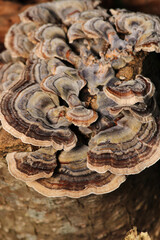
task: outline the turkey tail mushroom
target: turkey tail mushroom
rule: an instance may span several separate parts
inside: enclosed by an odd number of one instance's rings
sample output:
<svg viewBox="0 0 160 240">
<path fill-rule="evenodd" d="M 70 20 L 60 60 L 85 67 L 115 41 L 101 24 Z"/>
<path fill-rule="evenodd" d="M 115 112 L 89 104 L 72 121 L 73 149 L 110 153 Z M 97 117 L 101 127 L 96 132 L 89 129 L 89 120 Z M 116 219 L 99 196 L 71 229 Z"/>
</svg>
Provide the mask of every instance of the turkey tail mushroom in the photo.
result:
<svg viewBox="0 0 160 240">
<path fill-rule="evenodd" d="M 20 23 L 12 25 L 5 37 L 5 44 L 6 50 L 0 54 L 0 118 L 3 128 L 15 137 L 19 138 L 23 142 L 34 146 L 35 151 L 27 152 L 15 152 L 7 154 L 7 160 L 10 173 L 16 178 L 25 182 L 43 195 L 50 197 L 68 196 L 76 198 L 92 194 L 101 194 L 110 192 L 118 188 L 121 183 L 125 181 L 125 175 L 136 174 L 158 161 L 160 157 L 160 114 L 157 96 L 157 87 L 153 77 L 143 76 L 143 61 L 150 52 L 160 53 L 160 21 L 158 17 L 140 13 L 135 13 L 122 9 L 110 10 L 110 12 L 98 6 L 99 1 L 83 0 L 60 0 L 41 4 L 30 7 L 20 14 Z"/>
<path fill-rule="evenodd" d="M 140 13 L 136 13 L 130 12 L 124 9 L 120 10 L 120 9 L 116 10 L 111 10 L 112 16 L 113 14 L 112 20 L 114 23 L 118 31 L 125 34 L 125 40 L 132 46 L 134 46 L 134 52 L 138 52 L 142 50 L 148 52 L 150 52 L 155 51 L 159 53 L 160 51 L 160 20 L 158 17 L 146 14 Z"/>
<path fill-rule="evenodd" d="M 56 152 L 53 148 L 49 147 L 51 148 L 41 148 L 38 150 L 34 152 L 26 152 L 16 153 L 18 152 L 9 153 L 6 158 L 7 160 L 9 170 L 12 175 L 16 178 L 23 181 L 34 181 L 41 178 L 47 178 L 51 177 L 57 165 L 55 152 Z"/>
<path fill-rule="evenodd" d="M 109 172 L 102 174 L 89 170 L 86 165 L 87 154 L 87 150 L 88 150 L 87 146 L 81 146 L 73 149 L 69 152 L 64 152 L 64 151 L 60 154 L 59 159 L 60 167 L 57 172 L 53 173 L 52 177 L 40 179 L 32 182 L 27 182 L 27 185 L 34 188 L 37 191 L 43 195 L 50 197 L 61 197 L 66 196 L 74 198 L 78 198 L 84 196 L 94 193 L 95 194 L 102 194 L 110 192 L 118 188 L 121 183 L 125 181 L 125 176 L 118 176 L 114 175 Z"/>
<path fill-rule="evenodd" d="M 159 160 L 160 144 L 160 118 L 156 119 L 152 118 L 149 122 L 141 122 L 135 118 L 131 115 L 125 114 L 127 115 L 122 115 L 120 119 L 112 126 L 105 130 L 101 131 L 90 140 L 89 144 L 88 161 L 87 165 L 89 169 L 102 173 L 109 171 L 115 174 L 123 174 L 125 175 L 136 174 L 140 172 L 146 168 L 152 165 Z"/>
</svg>

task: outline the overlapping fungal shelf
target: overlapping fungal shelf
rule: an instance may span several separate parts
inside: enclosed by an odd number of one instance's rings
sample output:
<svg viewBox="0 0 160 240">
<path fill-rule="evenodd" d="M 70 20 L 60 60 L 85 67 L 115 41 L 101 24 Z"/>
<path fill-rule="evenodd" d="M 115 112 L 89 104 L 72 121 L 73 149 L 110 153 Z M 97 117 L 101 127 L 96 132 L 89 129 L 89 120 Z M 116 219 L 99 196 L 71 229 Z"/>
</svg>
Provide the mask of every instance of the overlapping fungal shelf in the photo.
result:
<svg viewBox="0 0 160 240">
<path fill-rule="evenodd" d="M 158 161 L 160 156 L 160 116 L 156 98 L 156 90 L 152 81 L 145 76 L 137 74 L 132 79 L 118 78 L 116 72 L 131 62 L 140 52 L 160 52 L 160 21 L 158 17 L 140 13 L 135 13 L 118 9 L 108 11 L 99 7 L 97 1 L 83 0 L 62 0 L 53 2 L 39 4 L 29 8 L 20 14 L 20 23 L 13 25 L 6 34 L 5 41 L 6 50 L 0 54 L 0 90 L 1 94 L 0 107 L 0 117 L 3 128 L 14 136 L 21 139 L 25 143 L 36 146 L 36 150 L 32 152 L 15 152 L 7 154 L 7 160 L 9 171 L 14 177 L 23 181 L 45 196 L 54 197 L 62 196 L 79 197 L 93 193 L 101 194 L 113 191 L 125 180 L 125 175 L 136 174 Z"/>
</svg>

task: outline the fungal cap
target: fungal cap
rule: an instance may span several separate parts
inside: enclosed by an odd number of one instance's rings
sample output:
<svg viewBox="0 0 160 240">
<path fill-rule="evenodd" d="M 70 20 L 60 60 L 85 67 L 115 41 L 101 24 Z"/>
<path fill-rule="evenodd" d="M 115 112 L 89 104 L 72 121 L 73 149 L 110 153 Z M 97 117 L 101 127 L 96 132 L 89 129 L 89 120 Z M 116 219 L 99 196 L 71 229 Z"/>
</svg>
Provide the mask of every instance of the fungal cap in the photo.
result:
<svg viewBox="0 0 160 240">
<path fill-rule="evenodd" d="M 102 194 L 110 192 L 118 188 L 121 183 L 125 181 L 125 176 L 116 176 L 108 172 L 104 174 L 100 174 L 91 171 L 86 167 L 87 149 L 89 149 L 85 146 L 80 146 L 82 147 L 77 147 L 69 152 L 62 152 L 59 157 L 60 167 L 59 171 L 57 172 L 51 177 L 47 179 L 40 179 L 36 181 L 31 182 L 27 182 L 27 185 L 34 188 L 38 192 L 46 196 L 51 197 L 61 197 L 66 196 L 74 198 L 78 198 L 84 196 L 94 193 L 95 194 Z"/>
</svg>

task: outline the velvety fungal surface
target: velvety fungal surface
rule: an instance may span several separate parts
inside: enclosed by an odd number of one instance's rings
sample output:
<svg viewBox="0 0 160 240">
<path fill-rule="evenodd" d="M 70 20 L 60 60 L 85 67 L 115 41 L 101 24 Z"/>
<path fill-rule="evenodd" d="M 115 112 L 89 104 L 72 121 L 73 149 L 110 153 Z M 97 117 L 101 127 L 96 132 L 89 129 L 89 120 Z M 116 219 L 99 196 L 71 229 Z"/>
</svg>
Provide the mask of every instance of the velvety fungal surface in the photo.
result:
<svg viewBox="0 0 160 240">
<path fill-rule="evenodd" d="M 45 196 L 52 197 L 68 196 L 76 198 L 90 194 L 101 194 L 113 191 L 125 180 L 125 175 L 136 174 L 158 161 L 160 157 L 160 114 L 156 96 L 156 88 L 152 80 L 142 75 L 141 71 L 134 69 L 134 63 L 139 57 L 144 58 L 150 52 L 160 53 L 160 21 L 158 17 L 140 13 L 130 12 L 124 9 L 106 10 L 98 6 L 98 1 L 82 0 L 62 0 L 34 5 L 20 14 L 20 23 L 13 25 L 6 34 L 5 41 L 6 50 L 0 54 L 0 117 L 3 128 L 15 137 L 26 143 L 34 146 L 32 152 L 15 152 L 7 154 L 7 160 L 9 171 L 14 177 L 23 181 Z M 127 75 L 122 75 L 125 67 L 130 70 Z"/>
</svg>

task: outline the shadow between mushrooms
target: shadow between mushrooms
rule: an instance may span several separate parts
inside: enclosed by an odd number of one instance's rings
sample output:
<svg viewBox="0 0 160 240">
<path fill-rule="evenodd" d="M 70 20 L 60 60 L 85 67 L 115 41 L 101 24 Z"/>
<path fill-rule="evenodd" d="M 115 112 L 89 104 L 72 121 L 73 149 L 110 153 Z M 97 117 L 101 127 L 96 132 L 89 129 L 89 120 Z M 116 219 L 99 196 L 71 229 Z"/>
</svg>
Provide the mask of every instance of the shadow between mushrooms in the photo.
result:
<svg viewBox="0 0 160 240">
<path fill-rule="evenodd" d="M 3 128 L 14 136 L 21 139 L 25 143 L 37 146 L 37 150 L 32 152 L 10 153 L 6 156 L 9 170 L 14 177 L 23 181 L 45 196 L 52 197 L 67 196 L 77 198 L 93 193 L 98 194 L 108 193 L 118 188 L 121 183 L 125 181 L 125 175 L 136 174 L 158 161 L 160 156 L 160 116 L 156 98 L 156 88 L 150 79 L 138 74 L 129 79 L 116 77 L 116 69 L 120 69 L 129 64 L 137 55 L 140 50 L 144 54 L 148 52 L 160 52 L 160 18 L 142 13 L 135 13 L 122 9 L 111 10 L 109 15 L 106 10 L 99 7 L 96 1 L 61 0 L 52 2 L 39 4 L 29 8 L 20 14 L 20 23 L 12 26 L 6 35 L 5 40 L 6 50 L 0 54 L 0 89 L 1 93 L 0 106 L 0 117 Z"/>
</svg>

